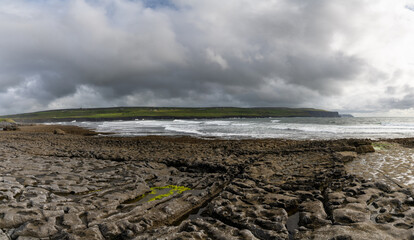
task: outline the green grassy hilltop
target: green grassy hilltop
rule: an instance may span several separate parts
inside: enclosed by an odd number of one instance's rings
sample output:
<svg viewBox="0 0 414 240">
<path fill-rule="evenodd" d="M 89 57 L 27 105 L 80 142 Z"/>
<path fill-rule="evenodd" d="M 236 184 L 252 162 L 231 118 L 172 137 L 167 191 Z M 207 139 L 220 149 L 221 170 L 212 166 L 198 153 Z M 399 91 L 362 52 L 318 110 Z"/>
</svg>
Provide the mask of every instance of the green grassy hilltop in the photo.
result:
<svg viewBox="0 0 414 240">
<path fill-rule="evenodd" d="M 0 118 L 0 124 L 1 122 L 10 123 L 14 123 L 16 122 L 12 119 L 8 118 Z"/>
<path fill-rule="evenodd" d="M 331 112 L 323 110 L 308 108 L 247 108 L 225 107 L 192 108 L 170 107 L 115 107 L 113 108 L 89 108 L 54 110 L 2 116 L 4 118 L 10 118 L 16 121 L 27 122 L 65 121 L 74 120 L 88 120 L 92 121 L 107 120 L 147 119 L 178 119 L 201 118 L 220 118 L 243 117 L 248 118 L 271 117 L 338 117 L 338 112 Z"/>
</svg>

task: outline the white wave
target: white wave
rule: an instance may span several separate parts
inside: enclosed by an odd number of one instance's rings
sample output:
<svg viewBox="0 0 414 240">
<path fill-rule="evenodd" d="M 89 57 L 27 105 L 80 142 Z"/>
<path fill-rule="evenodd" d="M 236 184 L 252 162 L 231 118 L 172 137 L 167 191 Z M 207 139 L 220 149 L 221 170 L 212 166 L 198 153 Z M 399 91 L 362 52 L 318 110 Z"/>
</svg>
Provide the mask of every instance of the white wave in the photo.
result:
<svg viewBox="0 0 414 240">
<path fill-rule="evenodd" d="M 385 138 L 408 137 L 414 137 L 414 118 L 410 119 L 364 119 L 360 118 L 348 119 L 335 119 L 334 123 L 329 119 L 315 119 L 289 118 L 282 121 L 279 119 L 248 119 L 196 120 L 143 120 L 123 121 L 101 122 L 76 122 L 48 123 L 49 124 L 62 124 L 79 126 L 94 129 L 100 132 L 111 132 L 121 136 L 139 135 L 172 135 L 189 134 L 203 137 L 244 138 L 278 138 L 301 139 L 326 139 L 349 138 Z"/>
<path fill-rule="evenodd" d="M 414 122 L 381 122 L 381 126 L 385 126 L 398 127 L 407 127 L 414 128 Z"/>
<path fill-rule="evenodd" d="M 63 122 L 48 122 L 46 123 L 42 123 L 45 125 L 64 125 L 68 123 Z"/>
<path fill-rule="evenodd" d="M 252 126 L 256 124 L 252 123 L 234 123 L 234 122 L 230 125 L 233 126 L 237 126 L 235 127 L 242 126 Z"/>
<path fill-rule="evenodd" d="M 202 122 L 191 120 L 184 120 L 177 119 L 173 120 L 173 123 L 186 124 L 199 124 Z"/>
<path fill-rule="evenodd" d="M 323 132 L 336 133 L 341 129 L 333 127 L 327 125 L 323 126 L 313 125 L 298 125 L 290 124 L 288 125 L 282 125 L 270 126 L 270 128 L 274 129 L 290 131 L 310 132 Z"/>
<path fill-rule="evenodd" d="M 149 127 L 161 127 L 171 123 L 171 121 L 159 120 L 137 120 L 139 121 L 134 121 L 116 122 L 118 123 L 112 122 L 103 122 L 106 124 L 110 126 L 111 125 L 121 125 L 130 126 Z"/>
<path fill-rule="evenodd" d="M 224 126 L 231 125 L 233 121 L 205 121 L 204 124 L 207 125 L 211 125 Z"/>
<path fill-rule="evenodd" d="M 197 130 L 200 130 L 196 128 L 188 128 L 175 126 L 169 125 L 168 124 L 165 128 L 166 131 L 168 131 L 180 133 L 194 134 L 199 135 L 203 135 L 203 133 Z"/>
</svg>

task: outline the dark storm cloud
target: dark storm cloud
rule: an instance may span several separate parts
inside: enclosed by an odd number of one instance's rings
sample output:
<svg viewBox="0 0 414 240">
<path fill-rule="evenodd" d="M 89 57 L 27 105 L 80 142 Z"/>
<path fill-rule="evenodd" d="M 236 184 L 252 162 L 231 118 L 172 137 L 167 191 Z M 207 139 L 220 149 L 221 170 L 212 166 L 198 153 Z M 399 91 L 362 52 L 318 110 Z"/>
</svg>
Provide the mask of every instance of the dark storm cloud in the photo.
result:
<svg viewBox="0 0 414 240">
<path fill-rule="evenodd" d="M 302 106 L 315 105 L 325 96 L 340 95 L 342 87 L 349 83 L 367 67 L 365 61 L 332 46 L 338 33 L 346 34 L 354 30 L 350 19 L 357 14 L 355 7 L 360 1 L 297 0 L 245 1 L 191 1 L 187 0 L 149 1 L 104 0 L 100 1 L 40 1 L 8 0 L 0 8 L 0 113 L 7 113 L 55 108 L 127 105 L 234 106 Z"/>
</svg>

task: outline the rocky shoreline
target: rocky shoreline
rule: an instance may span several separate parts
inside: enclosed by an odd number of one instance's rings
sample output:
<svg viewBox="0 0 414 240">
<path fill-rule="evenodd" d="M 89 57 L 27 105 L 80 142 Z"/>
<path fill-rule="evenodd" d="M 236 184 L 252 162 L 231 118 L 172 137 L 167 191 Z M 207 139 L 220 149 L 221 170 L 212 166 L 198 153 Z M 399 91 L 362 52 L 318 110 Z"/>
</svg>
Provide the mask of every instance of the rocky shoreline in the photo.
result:
<svg viewBox="0 0 414 240">
<path fill-rule="evenodd" d="M 0 239 L 199 239 L 326 239 L 330 240 L 351 239 L 414 239 L 414 194 L 412 189 L 390 185 L 383 182 L 369 181 L 346 171 L 344 163 L 374 150 L 370 140 L 302 141 L 269 139 L 255 140 L 207 140 L 185 137 L 148 137 L 124 138 L 96 136 L 94 132 L 70 126 L 20 126 L 20 131 L 0 131 Z M 394 140 L 403 147 L 414 146 L 414 140 Z"/>
</svg>

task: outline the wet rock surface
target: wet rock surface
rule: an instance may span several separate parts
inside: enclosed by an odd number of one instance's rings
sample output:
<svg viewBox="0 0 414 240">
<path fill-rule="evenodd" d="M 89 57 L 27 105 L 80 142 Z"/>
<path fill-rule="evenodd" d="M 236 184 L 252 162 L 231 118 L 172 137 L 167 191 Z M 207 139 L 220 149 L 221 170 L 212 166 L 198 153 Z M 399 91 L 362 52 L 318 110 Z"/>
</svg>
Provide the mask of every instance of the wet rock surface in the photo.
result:
<svg viewBox="0 0 414 240">
<path fill-rule="evenodd" d="M 414 239 L 414 206 L 413 193 L 410 189 L 393 186 L 383 182 L 368 181 L 345 172 L 344 163 L 372 150 L 371 142 L 366 140 L 308 141 L 274 140 L 207 140 L 179 137 L 149 137 L 131 138 L 97 137 L 90 131 L 63 126 L 23 127 L 17 132 L 0 132 L 0 239 Z M 53 134 L 56 129 L 62 130 L 65 134 Z"/>
<path fill-rule="evenodd" d="M 393 139 L 395 140 L 380 141 L 374 142 L 373 145 L 376 149 L 375 153 L 361 154 L 354 158 L 354 160 L 346 163 L 346 171 L 365 178 L 368 180 L 373 180 L 375 181 L 380 180 L 387 184 L 404 188 L 414 188 L 414 149 L 412 146 L 413 139 Z"/>
</svg>

